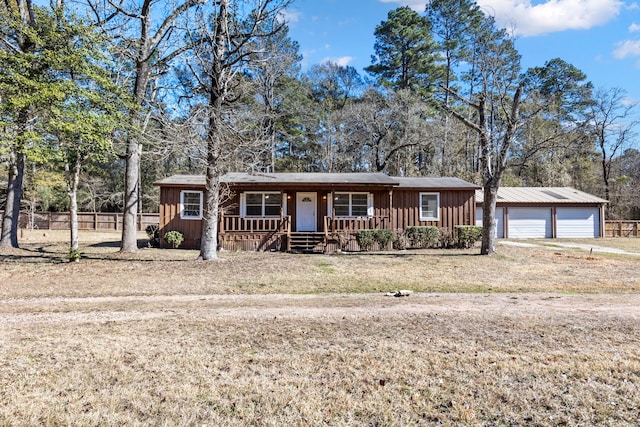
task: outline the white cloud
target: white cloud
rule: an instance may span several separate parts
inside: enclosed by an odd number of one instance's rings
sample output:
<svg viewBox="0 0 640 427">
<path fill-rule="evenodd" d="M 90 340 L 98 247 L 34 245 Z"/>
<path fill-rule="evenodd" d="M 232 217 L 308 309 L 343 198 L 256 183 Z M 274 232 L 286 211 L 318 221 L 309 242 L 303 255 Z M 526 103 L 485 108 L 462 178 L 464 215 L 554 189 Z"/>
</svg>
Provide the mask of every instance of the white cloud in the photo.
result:
<svg viewBox="0 0 640 427">
<path fill-rule="evenodd" d="M 634 107 L 640 105 L 639 101 L 629 96 L 625 96 L 621 101 L 621 104 L 626 107 Z"/>
<path fill-rule="evenodd" d="M 382 3 L 395 3 L 401 6 L 408 6 L 412 9 L 418 12 L 423 12 L 425 9 L 427 1 L 425 0 L 378 0 Z"/>
<path fill-rule="evenodd" d="M 288 9 L 284 9 L 280 14 L 285 22 L 288 24 L 295 23 L 299 22 L 301 16 L 300 12 L 294 10 Z"/>
<path fill-rule="evenodd" d="M 531 36 L 568 30 L 586 30 L 606 23 L 618 15 L 623 6 L 623 2 L 616 0 L 549 0 L 533 5 L 531 0 L 478 0 L 478 4 L 486 13 L 495 17 L 498 23 L 508 29 L 514 28 L 516 35 Z"/>
<path fill-rule="evenodd" d="M 487 14 L 495 17 L 498 24 L 520 36 L 532 36 L 569 30 L 583 30 L 592 28 L 606 23 L 618 15 L 624 6 L 622 0 L 545 0 L 541 1 L 529 0 L 477 0 L 477 4 Z M 384 3 L 394 3 L 404 6 L 408 6 L 419 12 L 424 11 L 426 0 L 378 0 Z"/>
<path fill-rule="evenodd" d="M 617 43 L 617 48 L 613 51 L 613 56 L 618 59 L 622 59 L 626 58 L 630 56 L 640 56 L 640 40 L 628 40 Z"/>
<path fill-rule="evenodd" d="M 332 63 L 343 67 L 348 65 L 353 61 L 353 57 L 349 56 L 344 56 L 342 57 L 326 57 L 320 61 L 323 64 L 328 63 Z"/>
<path fill-rule="evenodd" d="M 640 31 L 640 25 L 633 22 L 629 27 L 629 32 L 636 32 Z"/>
</svg>

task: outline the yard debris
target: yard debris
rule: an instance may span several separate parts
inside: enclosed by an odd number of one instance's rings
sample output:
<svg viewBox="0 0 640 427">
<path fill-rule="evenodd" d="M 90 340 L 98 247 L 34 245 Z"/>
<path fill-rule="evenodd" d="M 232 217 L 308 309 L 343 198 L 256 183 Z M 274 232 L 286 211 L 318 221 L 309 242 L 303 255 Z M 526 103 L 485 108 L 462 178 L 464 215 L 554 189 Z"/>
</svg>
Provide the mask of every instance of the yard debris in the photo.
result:
<svg viewBox="0 0 640 427">
<path fill-rule="evenodd" d="M 398 291 L 388 292 L 384 295 L 386 296 L 401 297 L 405 297 L 410 296 L 413 292 L 409 290 L 396 290 Z"/>
</svg>

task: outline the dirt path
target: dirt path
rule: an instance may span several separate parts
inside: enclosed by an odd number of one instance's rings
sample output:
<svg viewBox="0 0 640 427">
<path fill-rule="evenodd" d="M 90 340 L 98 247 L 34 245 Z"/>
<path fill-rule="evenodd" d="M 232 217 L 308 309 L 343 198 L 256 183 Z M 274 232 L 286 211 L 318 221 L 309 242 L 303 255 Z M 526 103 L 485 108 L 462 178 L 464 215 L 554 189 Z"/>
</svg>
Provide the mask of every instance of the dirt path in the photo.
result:
<svg viewBox="0 0 640 427">
<path fill-rule="evenodd" d="M 450 314 L 480 314 L 492 316 L 537 317 L 578 314 L 609 317 L 614 316 L 635 319 L 640 319 L 640 294 L 595 294 L 575 295 L 523 293 L 519 294 L 413 294 L 407 297 L 398 298 L 372 294 L 295 295 L 288 294 L 266 295 L 203 295 L 64 298 L 0 299 L 0 325 L 25 327 L 32 324 L 45 323 L 67 323 L 140 321 L 157 318 L 180 317 L 203 318 L 237 317 L 246 318 L 266 318 L 270 317 L 330 319 L 348 317 L 364 318 L 371 317 L 391 317 L 409 314 L 425 315 Z"/>
</svg>

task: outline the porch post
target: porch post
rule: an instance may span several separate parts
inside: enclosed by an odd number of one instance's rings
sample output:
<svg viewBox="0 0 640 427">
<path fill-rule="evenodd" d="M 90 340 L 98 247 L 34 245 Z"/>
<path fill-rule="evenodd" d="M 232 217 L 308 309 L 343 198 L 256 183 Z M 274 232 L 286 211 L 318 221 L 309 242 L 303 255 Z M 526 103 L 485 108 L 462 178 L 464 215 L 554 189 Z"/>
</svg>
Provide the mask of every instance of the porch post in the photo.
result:
<svg viewBox="0 0 640 427">
<path fill-rule="evenodd" d="M 395 211 L 393 205 L 393 189 L 390 189 L 389 192 L 389 215 L 388 215 L 390 223 L 389 226 L 392 231 L 393 231 L 395 222 Z"/>
<path fill-rule="evenodd" d="M 221 236 L 222 235 L 225 233 L 224 220 L 224 210 L 222 207 L 219 211 L 219 221 L 218 232 Z"/>
<path fill-rule="evenodd" d="M 287 202 L 285 194 L 281 188 L 280 193 L 281 198 L 280 215 L 280 221 L 281 223 L 284 218 L 284 203 L 288 203 Z"/>
<path fill-rule="evenodd" d="M 335 215 L 335 191 L 336 190 L 332 189 L 330 194 L 331 200 L 330 199 L 331 204 L 330 221 L 331 227 L 330 227 L 332 232 L 335 232 L 335 219 L 334 221 Z"/>
</svg>

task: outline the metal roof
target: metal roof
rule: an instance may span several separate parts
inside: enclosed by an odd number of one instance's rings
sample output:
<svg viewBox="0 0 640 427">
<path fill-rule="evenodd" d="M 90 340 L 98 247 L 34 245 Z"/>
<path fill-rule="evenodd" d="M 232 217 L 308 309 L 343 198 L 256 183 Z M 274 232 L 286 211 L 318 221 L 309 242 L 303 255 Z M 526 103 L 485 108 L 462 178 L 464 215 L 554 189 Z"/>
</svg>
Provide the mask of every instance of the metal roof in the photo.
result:
<svg viewBox="0 0 640 427">
<path fill-rule="evenodd" d="M 238 185 L 263 184 L 295 184 L 299 185 L 312 184 L 337 185 L 347 185 L 351 184 L 364 185 L 398 186 L 402 188 L 432 188 L 436 189 L 453 188 L 466 188 L 471 189 L 479 187 L 457 178 L 446 178 L 425 177 L 421 178 L 391 177 L 381 173 L 256 173 L 252 174 L 235 172 L 224 175 L 221 181 Z M 205 186 L 205 175 L 174 175 L 155 182 L 154 185 L 165 186 Z"/>
<path fill-rule="evenodd" d="M 606 200 L 570 187 L 500 187 L 498 190 L 497 203 L 510 203 L 514 204 L 519 203 L 546 204 L 582 204 L 587 203 L 596 204 L 609 203 Z M 482 203 L 484 199 L 483 190 L 476 190 L 476 203 Z"/>
</svg>

